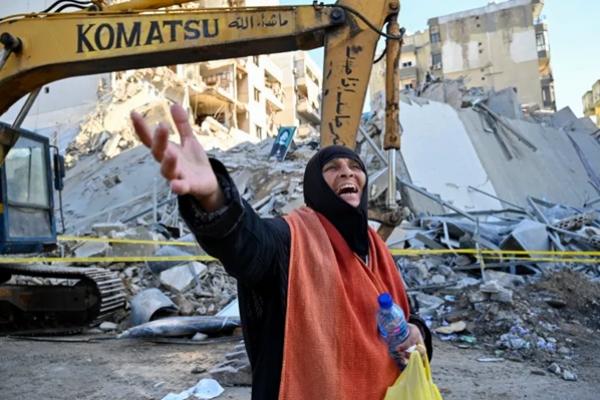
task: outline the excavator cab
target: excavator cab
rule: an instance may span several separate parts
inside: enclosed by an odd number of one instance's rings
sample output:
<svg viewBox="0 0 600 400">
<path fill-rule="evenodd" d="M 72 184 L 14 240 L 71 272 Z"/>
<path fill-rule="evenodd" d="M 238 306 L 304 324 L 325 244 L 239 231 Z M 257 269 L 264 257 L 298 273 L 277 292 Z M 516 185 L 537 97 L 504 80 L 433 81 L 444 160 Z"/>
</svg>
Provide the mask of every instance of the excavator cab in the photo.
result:
<svg viewBox="0 0 600 400">
<path fill-rule="evenodd" d="M 17 139 L 7 152 L 8 145 L 3 143 L 3 150 L 4 162 L 0 168 L 0 254 L 29 253 L 38 253 L 49 250 L 56 246 L 56 227 L 54 211 L 53 181 L 62 185 L 60 174 L 53 174 L 51 159 L 51 151 L 48 138 L 23 129 L 17 129 L 5 124 L 0 124 L 0 130 L 4 137 L 13 137 Z"/>
</svg>

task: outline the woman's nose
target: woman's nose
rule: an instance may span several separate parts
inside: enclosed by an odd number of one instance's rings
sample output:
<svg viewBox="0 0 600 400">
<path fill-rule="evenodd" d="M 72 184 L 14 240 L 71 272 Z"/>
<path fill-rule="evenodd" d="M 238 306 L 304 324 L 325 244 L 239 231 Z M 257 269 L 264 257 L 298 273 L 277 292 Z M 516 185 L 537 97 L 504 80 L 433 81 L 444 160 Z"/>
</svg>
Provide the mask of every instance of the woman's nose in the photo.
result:
<svg viewBox="0 0 600 400">
<path fill-rule="evenodd" d="M 349 165 L 344 164 L 341 169 L 341 175 L 344 176 L 353 176 L 354 173 L 352 169 Z"/>
</svg>

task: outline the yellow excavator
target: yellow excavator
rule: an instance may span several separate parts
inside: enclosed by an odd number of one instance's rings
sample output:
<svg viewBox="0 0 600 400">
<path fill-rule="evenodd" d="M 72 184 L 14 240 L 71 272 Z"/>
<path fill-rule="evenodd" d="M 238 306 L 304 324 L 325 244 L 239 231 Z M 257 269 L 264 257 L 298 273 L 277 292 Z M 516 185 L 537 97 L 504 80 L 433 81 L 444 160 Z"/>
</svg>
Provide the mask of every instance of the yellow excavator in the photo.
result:
<svg viewBox="0 0 600 400">
<path fill-rule="evenodd" d="M 14 124 L 0 124 L 0 155 L 2 196 L 0 200 L 0 254 L 37 252 L 50 247 L 57 242 L 52 189 L 61 189 L 64 164 L 59 154 L 52 155 L 47 139 L 19 128 L 42 85 L 64 78 L 106 72 L 178 64 L 325 47 L 320 129 L 321 145 L 338 144 L 354 148 L 367 88 L 378 40 L 386 37 L 386 126 L 384 149 L 388 150 L 389 173 L 386 208 L 372 215 L 383 224 L 382 234 L 399 222 L 395 196 L 394 153 L 400 146 L 398 63 L 402 36 L 397 20 L 400 8 L 399 0 L 341 0 L 333 4 L 315 3 L 301 6 L 202 8 L 175 7 L 192 0 L 134 0 L 110 4 L 103 0 L 58 0 L 45 12 L 16 15 L 0 19 L 0 116 L 19 100 L 29 94 Z M 7 282 L 12 275 L 24 275 L 67 279 L 75 284 L 59 286 L 28 286 L 4 284 L 0 286 L 0 331 L 70 325 L 80 326 L 101 321 L 123 306 L 125 299 L 119 278 L 103 269 L 10 264 L 2 263 L 0 267 L 0 282 Z M 80 8 L 75 12 L 61 12 L 69 7 Z"/>
</svg>

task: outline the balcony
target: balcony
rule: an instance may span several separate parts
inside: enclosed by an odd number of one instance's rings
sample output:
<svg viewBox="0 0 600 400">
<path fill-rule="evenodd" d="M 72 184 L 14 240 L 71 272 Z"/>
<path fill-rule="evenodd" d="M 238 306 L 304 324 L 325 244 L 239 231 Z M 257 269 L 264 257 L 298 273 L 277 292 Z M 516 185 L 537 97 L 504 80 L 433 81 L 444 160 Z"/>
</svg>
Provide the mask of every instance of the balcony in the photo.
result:
<svg viewBox="0 0 600 400">
<path fill-rule="evenodd" d="M 265 85 L 265 88 L 263 92 L 267 107 L 267 111 L 272 112 L 277 112 L 282 111 L 284 107 L 283 102 L 283 93 L 280 89 L 276 91 L 276 88 L 269 87 L 268 85 Z"/>
<path fill-rule="evenodd" d="M 303 118 L 309 122 L 314 124 L 318 124 L 321 120 L 320 115 L 320 110 L 318 106 L 311 102 L 306 98 L 299 98 L 297 104 L 297 113 Z"/>
<path fill-rule="evenodd" d="M 265 72 L 265 78 L 268 78 L 270 80 L 281 83 L 283 80 L 283 73 L 280 67 L 269 57 L 261 57 L 261 65 Z"/>
<path fill-rule="evenodd" d="M 304 75 L 304 76 L 296 80 L 295 90 L 298 104 L 304 99 L 307 103 L 312 104 L 316 104 L 318 105 L 312 108 L 317 108 L 317 114 L 319 114 L 320 93 L 320 89 L 308 76 Z"/>
<path fill-rule="evenodd" d="M 554 86 L 554 80 L 552 75 L 543 76 L 540 80 L 542 93 L 543 109 L 548 110 L 556 111 L 556 106 Z"/>
<path fill-rule="evenodd" d="M 545 23 L 539 23 L 535 25 L 536 43 L 539 61 L 541 66 L 545 65 L 549 63 L 550 55 L 550 49 L 548 41 L 548 33 L 547 35 L 548 28 Z"/>
</svg>

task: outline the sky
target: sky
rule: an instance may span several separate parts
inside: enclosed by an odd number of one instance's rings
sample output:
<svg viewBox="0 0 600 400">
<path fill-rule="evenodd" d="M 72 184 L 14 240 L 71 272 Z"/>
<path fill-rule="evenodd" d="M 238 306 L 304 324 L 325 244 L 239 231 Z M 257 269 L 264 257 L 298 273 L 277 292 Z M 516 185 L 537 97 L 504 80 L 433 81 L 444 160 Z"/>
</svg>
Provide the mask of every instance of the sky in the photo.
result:
<svg viewBox="0 0 600 400">
<path fill-rule="evenodd" d="M 600 0 L 546 0 L 541 15 L 548 27 L 551 62 L 555 83 L 555 93 L 558 110 L 569 105 L 578 117 L 583 116 L 581 98 L 600 77 L 600 52 L 598 43 L 600 19 Z M 400 26 L 405 27 L 408 33 L 427 28 L 427 19 L 480 7 L 487 5 L 490 1 L 486 0 L 401 0 Z M 312 1 L 302 0 L 281 0 L 282 5 L 312 4 Z M 322 64 L 322 50 L 316 50 L 310 53 L 318 64 Z M 334 3 L 332 0 L 324 3 Z"/>
</svg>

